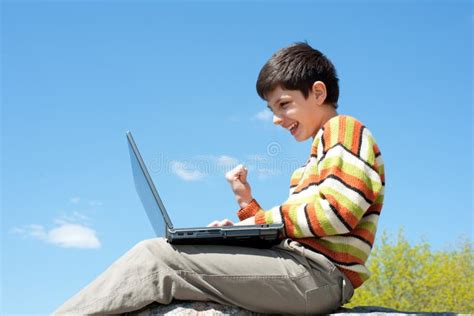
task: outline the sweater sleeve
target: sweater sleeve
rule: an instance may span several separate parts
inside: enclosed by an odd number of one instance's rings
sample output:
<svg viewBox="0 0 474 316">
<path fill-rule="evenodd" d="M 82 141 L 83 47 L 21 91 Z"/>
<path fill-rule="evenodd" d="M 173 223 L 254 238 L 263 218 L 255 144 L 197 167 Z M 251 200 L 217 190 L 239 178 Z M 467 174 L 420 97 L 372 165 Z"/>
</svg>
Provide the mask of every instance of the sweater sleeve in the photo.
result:
<svg viewBox="0 0 474 316">
<path fill-rule="evenodd" d="M 238 211 L 237 214 L 240 220 L 242 221 L 250 217 L 255 216 L 255 215 L 261 208 L 257 201 L 254 198 L 248 205 Z"/>
<path fill-rule="evenodd" d="M 318 154 L 311 158 L 303 179 L 295 189 L 287 201 L 268 210 L 263 210 L 255 201 L 238 212 L 247 216 L 255 216 L 255 224 L 263 224 L 284 223 L 286 236 L 292 238 L 321 237 L 348 233 L 355 228 L 368 209 L 383 197 L 383 165 L 379 166 L 377 158 L 380 154 L 377 146 L 369 131 L 362 126 L 357 132 L 353 127 L 349 136 L 347 130 L 339 126 L 345 122 L 337 122 L 338 126 L 328 125 L 320 137 L 319 148 L 313 148 Z"/>
</svg>

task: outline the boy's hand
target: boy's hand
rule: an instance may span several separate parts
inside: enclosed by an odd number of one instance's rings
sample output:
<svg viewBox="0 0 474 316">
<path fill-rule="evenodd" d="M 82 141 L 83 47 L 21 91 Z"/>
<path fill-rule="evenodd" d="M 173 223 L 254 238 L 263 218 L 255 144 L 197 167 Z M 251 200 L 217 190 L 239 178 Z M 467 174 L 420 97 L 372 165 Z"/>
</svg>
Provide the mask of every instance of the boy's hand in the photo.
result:
<svg viewBox="0 0 474 316">
<path fill-rule="evenodd" d="M 242 221 L 238 222 L 233 225 L 237 226 L 250 225 L 255 225 L 255 217 L 250 217 Z"/>
<path fill-rule="evenodd" d="M 217 220 L 210 223 L 207 227 L 211 227 L 230 226 L 234 226 L 251 225 L 255 225 L 255 219 L 254 217 L 250 217 L 242 221 L 238 222 L 234 224 L 233 222 L 228 219 L 220 220 L 222 221 Z"/>
<path fill-rule="evenodd" d="M 251 189 L 249 184 L 246 179 L 247 179 L 247 172 L 248 172 L 247 168 L 240 164 L 233 169 L 227 172 L 225 176 L 231 187 L 235 195 L 237 202 L 241 208 L 245 207 L 252 199 Z"/>
<path fill-rule="evenodd" d="M 233 226 L 234 224 L 233 222 L 227 219 L 223 219 L 225 220 L 219 221 L 217 220 L 210 223 L 207 227 L 212 227 L 229 226 Z"/>
</svg>

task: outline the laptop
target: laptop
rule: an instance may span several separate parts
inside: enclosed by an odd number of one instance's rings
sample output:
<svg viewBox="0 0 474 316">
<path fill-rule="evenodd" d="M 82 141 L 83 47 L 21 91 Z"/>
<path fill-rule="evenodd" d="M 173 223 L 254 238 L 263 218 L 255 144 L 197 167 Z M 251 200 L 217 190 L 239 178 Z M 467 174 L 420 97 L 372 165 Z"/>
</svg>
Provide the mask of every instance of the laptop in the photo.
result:
<svg viewBox="0 0 474 316">
<path fill-rule="evenodd" d="M 279 242 L 278 236 L 283 229 L 283 224 L 235 226 L 207 227 L 185 228 L 175 228 L 169 215 L 162 201 L 146 167 L 130 131 L 126 132 L 133 176 L 136 190 L 145 210 L 154 231 L 158 237 L 164 237 L 172 244 L 218 244 L 242 246 L 261 248 L 269 247 Z"/>
</svg>

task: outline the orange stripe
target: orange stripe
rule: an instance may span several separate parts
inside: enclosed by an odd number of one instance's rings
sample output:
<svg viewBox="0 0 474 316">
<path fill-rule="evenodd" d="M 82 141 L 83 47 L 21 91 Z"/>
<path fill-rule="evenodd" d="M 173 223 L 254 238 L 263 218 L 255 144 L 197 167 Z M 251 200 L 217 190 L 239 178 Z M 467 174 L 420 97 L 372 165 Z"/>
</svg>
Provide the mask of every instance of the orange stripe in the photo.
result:
<svg viewBox="0 0 474 316">
<path fill-rule="evenodd" d="M 341 272 L 345 274 L 352 284 L 354 288 L 354 289 L 360 287 L 364 282 L 364 281 L 359 275 L 357 272 L 342 268 L 343 267 L 337 267 Z"/>
<path fill-rule="evenodd" d="M 293 223 L 289 215 L 290 205 L 286 204 L 282 204 L 282 212 L 283 218 L 286 228 L 286 232 L 287 232 L 289 236 L 287 237 L 294 237 L 295 235 L 295 228 Z"/>
<path fill-rule="evenodd" d="M 345 207 L 341 204 L 331 195 L 325 195 L 325 196 L 329 203 L 335 207 L 340 215 L 344 218 L 345 222 L 349 224 L 352 230 L 355 226 L 356 226 L 359 220 L 349 209 Z"/>
<path fill-rule="evenodd" d="M 346 116 L 341 116 L 339 120 L 339 125 L 338 138 L 337 143 L 342 144 L 344 144 L 345 133 L 346 125 Z"/>
<path fill-rule="evenodd" d="M 307 212 L 309 219 L 309 223 L 313 231 L 319 236 L 321 236 L 321 237 L 326 235 L 316 215 L 316 212 L 314 204 L 308 204 L 307 207 Z"/>
<path fill-rule="evenodd" d="M 337 261 L 344 264 L 345 263 L 355 263 L 364 264 L 364 261 L 357 257 L 353 256 L 348 253 L 336 252 L 329 249 L 328 249 L 319 243 L 316 239 L 312 238 L 304 238 L 302 239 L 297 239 L 299 243 L 305 244 L 318 251 L 329 257 L 331 259 L 335 261 Z"/>
<path fill-rule="evenodd" d="M 356 177 L 345 173 L 338 167 L 333 167 L 322 170 L 320 173 L 320 181 L 324 180 L 330 175 L 335 175 L 340 178 L 341 178 L 343 182 L 350 186 L 354 187 L 363 193 L 365 197 L 372 201 L 375 199 L 375 193 L 369 188 L 366 185 L 363 181 Z"/>
<path fill-rule="evenodd" d="M 380 214 L 382 209 L 383 204 L 379 203 L 375 203 L 373 204 L 368 208 L 366 212 L 377 212 L 375 213 Z"/>
<path fill-rule="evenodd" d="M 370 231 L 362 228 L 358 228 L 356 227 L 355 229 L 351 231 L 351 234 L 358 236 L 366 240 L 372 244 L 373 245 L 375 237 Z"/>
<path fill-rule="evenodd" d="M 360 286 L 364 281 L 359 275 L 357 272 L 353 271 L 337 266 L 338 269 L 348 277 L 354 288 L 356 288 Z M 315 240 L 311 238 L 305 238 L 303 239 L 296 239 L 296 241 L 311 248 L 315 249 L 320 252 L 326 255 L 330 260 L 334 260 L 330 255 L 323 250 L 319 244 L 317 244 Z M 342 260 L 338 260 L 336 261 L 340 261 Z"/>
<path fill-rule="evenodd" d="M 356 177 L 345 173 L 338 167 L 323 169 L 319 175 L 319 176 L 312 174 L 306 178 L 294 189 L 293 194 L 299 193 L 305 189 L 310 185 L 315 183 L 319 183 L 330 175 L 332 174 L 337 176 L 342 179 L 345 183 L 354 187 L 363 192 L 365 196 L 369 199 L 373 201 L 375 199 L 375 195 L 373 191 L 369 188 L 366 185 L 363 181 Z"/>
<path fill-rule="evenodd" d="M 354 124 L 352 144 L 351 149 L 352 153 L 357 154 L 361 135 L 360 132 L 362 124 L 359 121 L 355 120 Z"/>
<path fill-rule="evenodd" d="M 240 209 L 237 213 L 238 216 L 241 221 L 253 216 L 258 212 L 261 208 L 257 201 L 254 198 L 248 205 L 243 208 Z"/>
<path fill-rule="evenodd" d="M 306 188 L 312 183 L 314 183 L 318 182 L 318 178 L 316 175 L 312 174 L 304 180 L 296 187 L 294 192 L 292 193 L 298 193 L 305 189 Z"/>
<path fill-rule="evenodd" d="M 380 154 L 380 151 L 376 143 L 374 143 L 373 148 L 374 154 L 376 155 Z"/>
<path fill-rule="evenodd" d="M 323 147 L 324 152 L 327 152 L 330 147 L 330 139 L 331 135 L 330 124 L 326 124 L 325 127 L 325 129 L 323 135 L 324 145 L 324 149 Z"/>
<path fill-rule="evenodd" d="M 301 179 L 295 178 L 291 178 L 290 181 L 290 186 L 294 186 L 298 185 L 298 184 Z"/>
</svg>

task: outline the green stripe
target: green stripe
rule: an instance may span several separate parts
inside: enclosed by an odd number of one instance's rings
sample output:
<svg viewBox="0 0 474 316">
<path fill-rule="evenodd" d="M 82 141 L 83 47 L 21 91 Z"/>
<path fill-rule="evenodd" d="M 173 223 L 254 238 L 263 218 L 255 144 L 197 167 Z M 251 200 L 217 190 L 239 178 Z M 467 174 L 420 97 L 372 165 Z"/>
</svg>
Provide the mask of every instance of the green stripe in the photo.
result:
<svg viewBox="0 0 474 316">
<path fill-rule="evenodd" d="M 297 179 L 301 178 L 302 173 L 303 175 L 304 168 L 300 168 L 296 170 L 295 170 L 292 175 L 291 178 L 292 179 L 296 179 L 297 177 Z"/>
<path fill-rule="evenodd" d="M 295 197 L 296 194 L 292 194 L 291 197 L 292 195 L 291 202 L 289 199 L 287 200 L 289 203 L 296 204 L 313 203 L 316 197 L 314 196 L 313 196 Z"/>
<path fill-rule="evenodd" d="M 368 146 L 366 155 L 367 159 L 366 161 L 369 165 L 373 166 L 375 162 L 375 154 L 373 148 L 375 142 L 373 138 L 374 137 L 369 136 L 368 138 L 367 136 Z"/>
<path fill-rule="evenodd" d="M 348 198 L 344 195 L 333 189 L 329 187 L 322 187 L 320 191 L 322 193 L 327 196 L 331 196 L 337 201 L 350 211 L 359 221 L 361 217 L 362 217 L 365 212 L 359 205 L 353 202 Z"/>
<path fill-rule="evenodd" d="M 331 147 L 332 147 L 335 143 L 336 145 L 338 137 L 339 131 L 339 119 L 335 119 L 330 121 L 330 133 L 331 131 L 330 138 L 330 144 L 325 144 L 328 145 Z"/>
<path fill-rule="evenodd" d="M 365 222 L 360 222 L 357 226 L 357 228 L 360 228 L 365 229 L 369 231 L 373 234 L 375 234 L 376 230 L 376 224 L 375 226 L 372 222 L 368 222 L 369 221 Z"/>
<path fill-rule="evenodd" d="M 351 148 L 353 139 L 353 131 L 355 122 L 354 121 L 352 118 L 346 117 L 346 126 L 344 138 L 344 146 L 349 149 Z"/>
<path fill-rule="evenodd" d="M 312 164 L 311 164 L 307 171 L 308 175 L 314 175 L 318 174 L 318 164 L 314 163 Z"/>
<path fill-rule="evenodd" d="M 378 172 L 380 175 L 384 174 L 384 169 L 385 171 L 384 164 L 380 165 L 378 168 Z"/>
<path fill-rule="evenodd" d="M 320 168 L 321 172 L 326 169 L 334 167 L 338 167 L 345 173 L 352 176 L 356 177 L 362 181 L 363 181 L 366 186 L 374 192 L 380 191 L 381 187 L 381 182 L 377 182 L 373 180 L 369 177 L 367 172 L 365 172 L 355 165 L 343 160 L 342 156 L 336 156 L 334 157 L 329 157 L 324 159 L 320 163 Z"/>
<path fill-rule="evenodd" d="M 273 212 L 271 211 L 266 211 L 265 214 L 265 222 L 268 224 L 273 224 Z"/>
<path fill-rule="evenodd" d="M 312 143 L 311 147 L 313 148 L 313 147 L 317 149 L 318 145 L 319 146 L 321 139 L 321 137 L 315 137 Z"/>
<path fill-rule="evenodd" d="M 303 236 L 303 234 L 298 224 L 297 223 L 297 213 L 298 205 L 292 205 L 290 206 L 289 215 L 291 221 L 292 221 L 294 228 L 294 232 L 295 238 L 302 238 Z"/>
<path fill-rule="evenodd" d="M 377 204 L 383 204 L 384 199 L 384 195 L 383 194 L 379 194 L 376 199 L 375 202 Z"/>
<path fill-rule="evenodd" d="M 337 234 L 337 232 L 332 225 L 328 219 L 325 213 L 322 208 L 321 201 L 322 200 L 318 199 L 315 204 L 316 217 L 326 236 L 327 235 L 333 235 Z"/>
<path fill-rule="evenodd" d="M 368 258 L 369 254 L 358 248 L 348 244 L 344 244 L 332 242 L 325 240 L 320 240 L 320 243 L 324 245 L 327 248 L 335 252 L 340 253 L 347 253 L 365 262 Z"/>
</svg>

